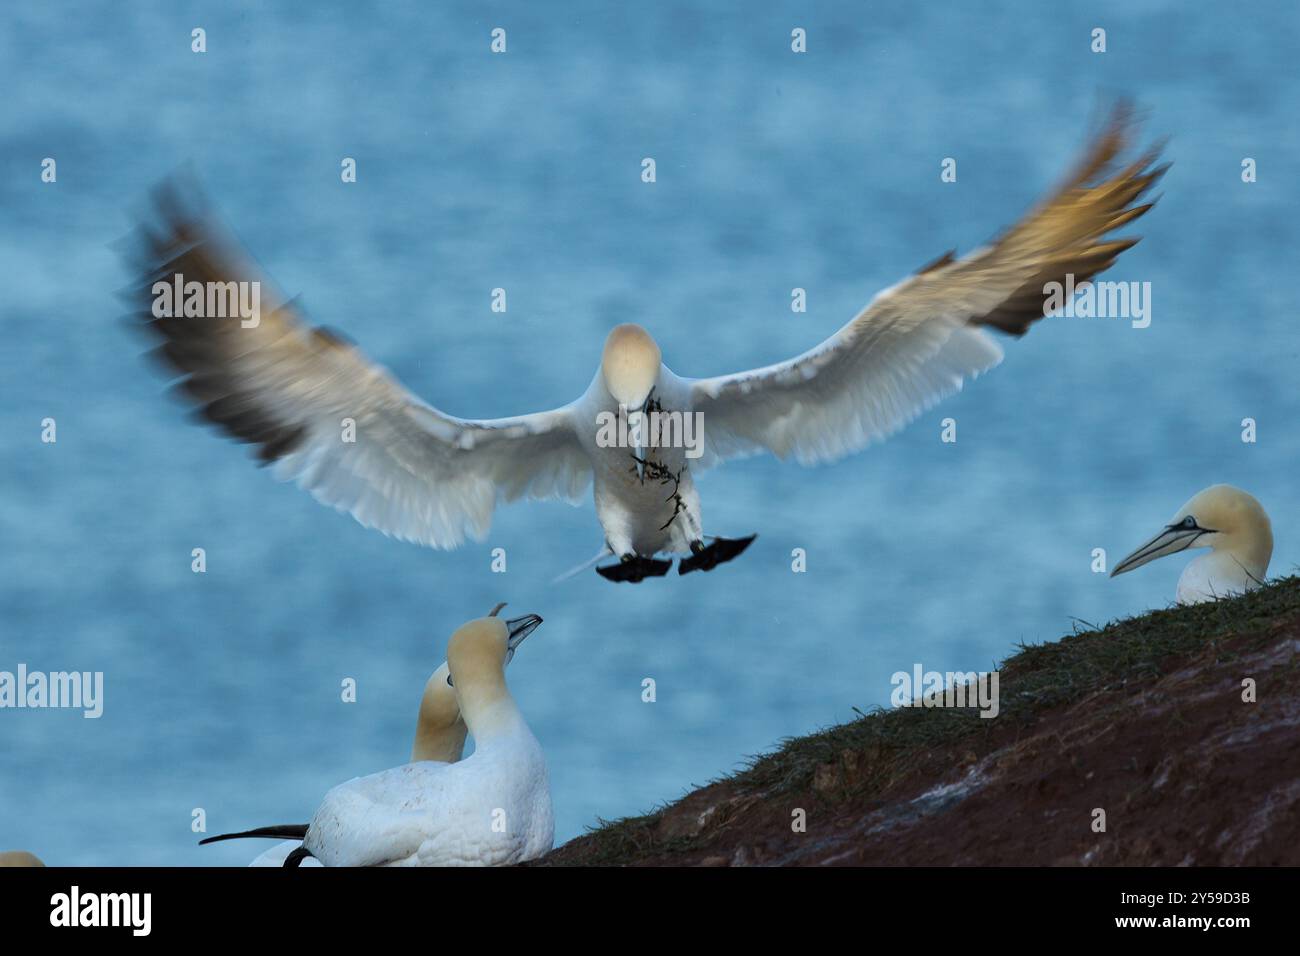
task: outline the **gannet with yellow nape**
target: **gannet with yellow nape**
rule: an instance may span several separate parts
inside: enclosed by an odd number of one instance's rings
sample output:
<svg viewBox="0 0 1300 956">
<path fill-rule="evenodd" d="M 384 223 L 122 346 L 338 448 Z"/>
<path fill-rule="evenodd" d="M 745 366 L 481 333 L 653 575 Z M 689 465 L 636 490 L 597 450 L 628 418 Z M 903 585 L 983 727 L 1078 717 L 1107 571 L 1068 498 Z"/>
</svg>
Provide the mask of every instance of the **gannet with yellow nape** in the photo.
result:
<svg viewBox="0 0 1300 956">
<path fill-rule="evenodd" d="M 1225 483 L 1204 489 L 1183 505 L 1164 528 L 1114 567 L 1110 577 L 1125 573 L 1158 558 L 1192 549 L 1211 548 L 1210 552 L 1191 561 L 1180 576 L 1176 596 L 1179 604 L 1194 604 L 1240 594 L 1258 587 L 1264 582 L 1273 549 L 1271 522 L 1262 505 L 1249 493 Z"/>
<path fill-rule="evenodd" d="M 443 763 L 454 763 L 461 760 L 468 732 L 451 684 L 448 664 L 444 662 L 433 673 L 427 682 L 421 698 L 410 762 L 429 761 Z M 292 853 L 303 845 L 301 841 L 289 840 L 269 849 L 254 859 L 249 866 L 262 867 L 281 867 Z M 320 866 L 319 861 L 309 856 L 301 860 L 301 866 Z M 508 665 L 523 637 L 509 647 L 506 661 Z M 491 616 L 501 609 L 497 607 Z"/>
<path fill-rule="evenodd" d="M 431 676 L 427 682 L 421 699 L 410 762 L 431 761 L 441 763 L 454 763 L 461 759 L 468 732 L 450 682 L 448 665 L 445 661 Z M 302 846 L 301 841 L 288 840 L 265 851 L 249 864 L 254 867 L 281 867 L 293 852 Z M 301 860 L 301 866 L 319 866 L 320 862 L 309 856 Z M 508 651 L 507 664 L 514 653 L 514 646 Z"/>
<path fill-rule="evenodd" d="M 470 727 L 464 718 L 452 675 L 449 647 L 449 660 L 441 665 L 428 680 L 421 700 L 410 764 L 364 778 L 358 778 L 333 790 L 331 794 L 381 778 L 400 779 L 402 773 L 418 767 L 422 776 L 431 771 L 460 761 Z M 251 866 L 283 866 L 320 865 L 302 840 L 290 840 L 269 849 L 253 861 Z M 231 839 L 259 837 L 268 838 L 305 837 L 310 830 L 310 824 L 291 824 L 265 827 L 239 833 L 224 834 L 201 840 L 201 844 Z M 503 622 L 506 646 L 502 670 L 508 665 L 519 645 L 542 621 L 536 614 Z M 503 605 L 499 605 L 482 622 L 493 621 Z M 382 865 L 345 863 L 332 865 Z M 480 745 L 476 737 L 476 753 Z M 405 865 L 425 865 L 420 862 Z"/>
<path fill-rule="evenodd" d="M 260 459 L 328 504 L 387 534 L 439 549 L 486 535 L 496 503 L 526 497 L 578 500 L 590 481 L 607 551 L 619 562 L 595 569 L 610 580 L 633 582 L 667 573 L 672 563 L 655 555 L 682 554 L 679 573 L 709 570 L 743 552 L 755 536 L 731 539 L 706 534 L 693 474 L 727 459 L 763 452 L 809 464 L 832 461 L 885 438 L 1003 358 L 990 329 L 1018 337 L 1056 305 L 1054 289 L 1076 287 L 1111 266 L 1138 238 L 1108 238 L 1154 205 L 1136 203 L 1164 173 L 1156 148 L 1120 166 L 1132 138 L 1131 110 L 1121 103 L 1062 185 L 993 242 L 959 259 L 950 252 L 875 298 L 838 332 L 794 359 L 747 372 L 700 379 L 679 377 L 664 364 L 660 347 L 644 328 L 624 323 L 608 334 L 595 376 L 580 399 L 553 410 L 487 421 L 453 417 L 421 401 L 350 343 L 308 323 L 299 305 L 277 290 L 210 215 L 186 207 L 174 182 L 157 193 L 158 223 L 139 229 L 143 276 L 131 296 L 141 320 L 162 342 L 156 353 L 206 419 L 257 448 Z M 212 307 L 213 289 L 244 288 L 240 283 L 260 289 L 261 312 L 253 318 Z M 184 306 L 159 307 L 183 275 L 186 289 Z M 348 421 L 355 430 L 348 440 L 339 436 Z"/>
<path fill-rule="evenodd" d="M 428 680 L 421 698 L 410 762 L 432 761 L 442 763 L 453 763 L 461 759 L 468 732 L 450 682 L 448 665 L 444 661 Z M 282 867 L 291 854 L 302 846 L 301 840 L 288 840 L 265 851 L 249 864 L 254 867 Z M 301 862 L 300 866 L 320 866 L 319 861 L 307 855 Z M 513 656 L 517 642 L 508 650 L 507 665 Z"/>
</svg>

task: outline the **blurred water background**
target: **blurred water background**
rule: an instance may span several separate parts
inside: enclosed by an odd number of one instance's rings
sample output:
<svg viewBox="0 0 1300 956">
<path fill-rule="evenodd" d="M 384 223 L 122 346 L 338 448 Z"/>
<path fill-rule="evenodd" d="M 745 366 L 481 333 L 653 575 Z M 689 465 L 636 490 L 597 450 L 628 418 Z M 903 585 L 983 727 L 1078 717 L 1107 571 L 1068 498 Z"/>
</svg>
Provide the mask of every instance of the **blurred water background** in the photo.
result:
<svg viewBox="0 0 1300 956">
<path fill-rule="evenodd" d="M 1277 543 L 1272 573 L 1291 573 L 1300 557 L 1295 294 L 1297 15 L 1291 3 L 1189 8 L 1181 3 L 1004 4 L 570 3 L 201 4 L 188 2 L 9 5 L 0 16 L 0 257 L 6 290 L 0 305 L 0 669 L 104 671 L 103 718 L 62 710 L 0 710 L 0 848 L 26 847 L 54 864 L 242 864 L 262 846 L 196 847 L 190 811 L 203 807 L 210 832 L 306 818 L 329 785 L 406 760 L 420 691 L 454 626 L 502 601 L 547 618 L 511 666 L 511 685 L 549 757 L 559 839 L 676 797 L 779 742 L 887 703 L 894 671 L 987 669 L 1024 643 L 1169 603 L 1183 560 L 1172 558 L 1113 581 L 1090 570 L 1094 547 L 1118 560 L 1202 486 L 1225 480 L 1254 492 L 1272 513 Z M 423 398 L 457 416 L 495 417 L 563 404 L 588 385 L 605 331 L 620 321 L 647 325 L 678 374 L 709 375 L 775 362 L 813 345 L 851 317 L 869 297 L 954 245 L 965 252 L 1011 221 L 1068 167 L 1100 102 L 1122 92 L 1137 97 L 1175 162 L 1162 201 L 1109 278 L 1152 283 L 1150 328 L 1115 319 L 1054 319 L 1008 347 L 1005 364 L 870 452 L 813 471 L 763 458 L 730 465 L 701 481 L 709 530 L 761 536 L 748 554 L 712 573 L 616 587 L 589 573 L 552 587 L 552 576 L 594 554 L 601 537 L 590 505 L 522 504 L 500 509 L 488 540 L 443 554 L 384 539 L 253 467 L 242 448 L 186 423 L 114 298 L 128 278 L 114 248 L 152 184 L 188 161 L 259 259 L 315 320 L 345 332 Z M 507 29 L 508 53 L 489 54 L 489 30 Z M 357 158 L 358 183 L 340 183 L 341 158 Z M 958 183 L 940 183 L 942 158 L 958 158 Z M 40 183 L 42 158 L 58 159 L 58 183 Z M 808 54 L 790 53 L 793 27 L 808 30 Z M 791 288 L 808 289 L 808 312 L 790 312 Z M 508 290 L 508 313 L 489 311 L 492 288 Z M 507 549 L 508 573 L 490 573 L 492 548 Z M 1090 53 L 1090 30 L 1107 29 L 1108 52 Z M 358 680 L 358 702 L 340 703 L 342 678 Z M 1259 182 L 1240 182 L 1242 158 L 1257 159 Z M 190 52 L 191 28 L 207 30 L 207 54 Z M 57 419 L 57 444 L 39 442 L 43 418 Z M 641 183 L 641 158 L 656 158 L 658 182 Z M 207 549 L 207 574 L 190 572 L 193 547 Z M 958 420 L 957 444 L 938 440 L 947 416 Z M 790 572 L 792 549 L 807 549 L 807 573 Z M 1258 420 L 1258 442 L 1240 441 L 1244 417 Z M 641 702 L 642 678 L 657 680 L 657 703 Z"/>
</svg>

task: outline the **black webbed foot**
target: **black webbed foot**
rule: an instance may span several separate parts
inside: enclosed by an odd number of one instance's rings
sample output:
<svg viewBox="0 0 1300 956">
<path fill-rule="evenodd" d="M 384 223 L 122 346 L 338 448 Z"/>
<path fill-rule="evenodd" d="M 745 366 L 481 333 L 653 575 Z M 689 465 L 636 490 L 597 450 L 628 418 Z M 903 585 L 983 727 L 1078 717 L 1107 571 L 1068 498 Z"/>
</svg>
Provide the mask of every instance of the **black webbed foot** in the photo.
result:
<svg viewBox="0 0 1300 956">
<path fill-rule="evenodd" d="M 692 542 L 692 555 L 679 561 L 679 574 L 685 574 L 695 570 L 706 571 L 711 570 L 720 564 L 733 559 L 743 553 L 756 538 L 757 534 L 738 539 L 732 539 L 717 537 L 706 547 L 700 542 Z"/>
<path fill-rule="evenodd" d="M 598 566 L 595 570 L 603 577 L 611 581 L 637 583 L 647 577 L 664 576 L 672 566 L 671 560 L 662 560 L 631 554 L 622 555 L 619 563 L 615 565 Z"/>
</svg>

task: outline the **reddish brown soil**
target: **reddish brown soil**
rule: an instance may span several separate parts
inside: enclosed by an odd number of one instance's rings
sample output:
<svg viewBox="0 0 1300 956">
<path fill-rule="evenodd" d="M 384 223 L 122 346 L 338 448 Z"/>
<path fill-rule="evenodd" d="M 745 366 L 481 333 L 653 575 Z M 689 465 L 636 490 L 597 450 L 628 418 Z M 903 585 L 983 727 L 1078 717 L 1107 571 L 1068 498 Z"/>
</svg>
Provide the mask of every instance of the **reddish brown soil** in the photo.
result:
<svg viewBox="0 0 1300 956">
<path fill-rule="evenodd" d="M 784 792 L 752 792 L 730 779 L 699 789 L 616 839 L 600 830 L 559 847 L 541 862 L 554 864 L 713 865 L 1300 865 L 1300 621 L 1293 618 L 1261 633 L 1218 640 L 1192 656 L 1162 662 L 1161 676 L 1125 683 L 1015 722 L 988 721 L 996 727 L 946 747 L 918 750 L 904 773 L 878 792 L 857 785 L 873 755 L 852 749 L 817 767 L 810 783 Z M 1255 678 L 1257 703 L 1242 702 L 1242 679 Z M 806 810 L 806 833 L 792 832 L 793 809 Z M 1106 810 L 1106 832 L 1092 830 L 1094 808 Z"/>
</svg>

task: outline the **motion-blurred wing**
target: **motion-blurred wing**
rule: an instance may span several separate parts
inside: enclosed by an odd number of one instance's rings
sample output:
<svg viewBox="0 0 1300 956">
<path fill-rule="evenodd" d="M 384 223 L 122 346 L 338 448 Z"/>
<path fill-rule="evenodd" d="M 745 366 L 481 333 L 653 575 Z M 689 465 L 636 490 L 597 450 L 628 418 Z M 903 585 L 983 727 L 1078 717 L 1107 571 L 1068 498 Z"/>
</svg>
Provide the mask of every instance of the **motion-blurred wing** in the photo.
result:
<svg viewBox="0 0 1300 956">
<path fill-rule="evenodd" d="M 932 405 L 1001 360 L 1002 350 L 985 326 L 1019 337 L 1045 313 L 1045 284 L 1073 275 L 1076 286 L 1110 266 L 1137 238 L 1106 240 L 1108 234 L 1144 214 L 1154 203 L 1134 205 L 1168 167 L 1152 168 L 1160 150 L 1156 147 L 1130 165 L 1115 170 L 1116 161 L 1129 142 L 1133 125 L 1129 108 L 1121 103 L 1064 184 L 993 243 L 957 260 L 951 252 L 875 298 L 856 318 L 815 348 L 790 361 L 749 372 L 691 382 L 695 410 L 702 412 L 707 464 L 764 450 L 805 463 L 833 460 L 892 434 Z"/>
<path fill-rule="evenodd" d="M 199 407 L 201 415 L 240 441 L 255 444 L 262 463 L 275 463 L 277 476 L 295 480 L 320 500 L 389 535 L 438 548 L 451 548 L 487 532 L 496 500 L 526 497 L 577 499 L 590 477 L 590 464 L 577 439 L 567 408 L 512 418 L 478 421 L 450 417 L 409 394 L 386 370 L 368 360 L 359 349 L 322 328 L 312 327 L 209 214 L 185 208 L 175 184 L 165 184 L 156 195 L 158 222 L 138 229 L 144 260 L 131 298 L 141 320 L 163 342 L 156 355 L 181 378 L 177 391 Z M 174 317 L 153 315 L 155 282 L 171 284 L 178 273 L 189 283 L 259 282 L 261 302 L 260 322 L 247 328 L 239 317 L 183 317 L 177 302 Z M 345 418 L 355 423 L 354 441 L 345 441 Z"/>
</svg>

